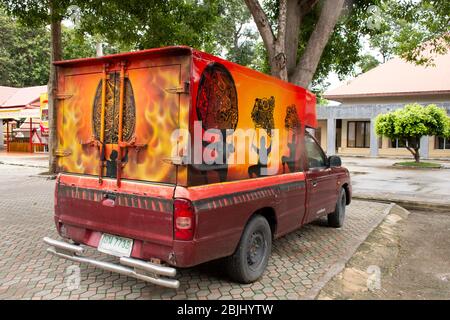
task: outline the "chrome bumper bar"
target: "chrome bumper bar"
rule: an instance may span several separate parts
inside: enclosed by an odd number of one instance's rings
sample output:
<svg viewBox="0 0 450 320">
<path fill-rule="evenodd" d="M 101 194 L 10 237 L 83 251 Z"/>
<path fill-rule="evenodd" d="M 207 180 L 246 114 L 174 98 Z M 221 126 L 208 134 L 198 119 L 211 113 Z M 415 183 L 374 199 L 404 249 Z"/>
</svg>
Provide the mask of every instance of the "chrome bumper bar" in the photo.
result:
<svg viewBox="0 0 450 320">
<path fill-rule="evenodd" d="M 179 288 L 180 282 L 174 279 L 161 278 L 160 276 L 174 277 L 176 274 L 176 269 L 155 264 L 132 258 L 124 257 L 120 258 L 120 265 L 112 263 L 97 260 L 82 256 L 84 248 L 78 245 L 75 245 L 45 237 L 42 241 L 51 246 L 46 251 L 58 257 L 76 262 L 89 264 L 104 270 L 115 272 L 154 284 L 175 289 Z"/>
</svg>

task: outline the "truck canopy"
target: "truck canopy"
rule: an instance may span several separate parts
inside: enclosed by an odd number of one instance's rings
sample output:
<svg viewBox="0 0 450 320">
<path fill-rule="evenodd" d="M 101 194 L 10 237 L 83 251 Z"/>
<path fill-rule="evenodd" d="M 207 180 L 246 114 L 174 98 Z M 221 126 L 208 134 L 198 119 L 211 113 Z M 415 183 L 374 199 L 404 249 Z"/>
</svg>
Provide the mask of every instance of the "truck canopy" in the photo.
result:
<svg viewBox="0 0 450 320">
<path fill-rule="evenodd" d="M 224 164 L 216 166 L 192 163 L 196 152 L 193 140 L 174 143 L 172 133 L 178 129 L 186 129 L 194 138 L 196 122 L 201 121 L 201 133 L 213 128 L 220 131 L 258 129 L 268 132 L 268 140 L 265 147 L 272 145 L 270 130 L 279 129 L 280 168 L 276 173 L 286 172 L 281 167 L 281 163 L 298 151 L 293 146 L 298 144 L 305 127 L 316 127 L 315 96 L 305 89 L 188 47 L 177 46 L 92 58 L 55 62 L 58 69 L 57 109 L 58 171 L 67 173 L 98 176 L 100 181 L 106 178 L 116 179 L 119 187 L 121 179 L 189 186 L 215 182 L 223 182 L 249 178 L 251 164 Z M 248 155 L 253 151 L 251 147 L 247 151 L 235 149 L 232 153 L 241 151 Z M 257 149 L 261 149 L 260 141 L 250 142 Z M 176 158 L 190 159 L 189 165 Z M 188 157 L 185 151 L 187 144 L 191 149 Z M 295 170 L 297 163 L 289 168 Z"/>
</svg>

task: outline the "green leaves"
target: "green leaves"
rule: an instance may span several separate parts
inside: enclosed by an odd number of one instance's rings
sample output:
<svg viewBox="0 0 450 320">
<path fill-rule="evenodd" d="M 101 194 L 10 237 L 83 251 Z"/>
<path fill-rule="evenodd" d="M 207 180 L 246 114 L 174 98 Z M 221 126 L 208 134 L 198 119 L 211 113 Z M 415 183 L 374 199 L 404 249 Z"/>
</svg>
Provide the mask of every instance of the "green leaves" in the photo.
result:
<svg viewBox="0 0 450 320">
<path fill-rule="evenodd" d="M 23 24 L 22 20 L 15 19 L 6 15 L 6 14 L 0 7 L 0 85 L 17 87 L 43 85 L 48 82 L 50 61 L 50 32 L 46 25 L 30 27 Z M 63 27 L 62 32 L 63 54 L 63 59 L 70 59 L 95 56 L 96 52 L 95 47 L 96 39 L 88 35 L 83 34 L 72 28 Z M 105 51 L 110 52 L 116 50 L 110 46 L 105 48 Z"/>
<path fill-rule="evenodd" d="M 375 128 L 378 135 L 382 135 L 394 139 L 408 139 L 413 138 L 417 139 L 423 136 L 442 136 L 446 134 L 450 131 L 450 121 L 445 110 L 433 104 L 427 106 L 423 106 L 418 104 L 407 104 L 404 108 L 395 110 L 395 111 L 379 115 L 376 120 Z"/>
<path fill-rule="evenodd" d="M 48 30 L 44 27 L 27 28 L 12 18 L 8 17 L 0 7 L 0 85 L 18 87 L 23 86 L 42 85 L 47 84 L 50 60 L 50 47 L 49 45 L 50 39 Z"/>
<path fill-rule="evenodd" d="M 385 114 L 381 114 L 376 118 L 375 127 L 377 135 L 385 136 L 391 139 L 397 139 L 406 140 L 407 144 L 406 148 L 414 155 L 416 162 L 419 162 L 420 157 L 419 152 L 419 141 L 422 136 L 450 136 L 450 119 L 447 115 L 445 109 L 439 107 L 434 104 L 423 106 L 415 103 L 406 105 L 405 107 Z"/>
<path fill-rule="evenodd" d="M 394 55 L 400 56 L 408 61 L 414 62 L 420 65 L 433 65 L 433 55 L 446 53 L 450 45 L 450 36 L 449 32 L 450 18 L 450 1 L 428 0 L 413 1 L 411 0 L 381 0 L 379 5 L 382 12 L 381 18 L 382 18 L 381 28 L 369 32 L 371 45 L 374 49 L 378 49 L 385 59 L 387 59 Z"/>
<path fill-rule="evenodd" d="M 198 1 L 191 0 L 179 1 L 172 0 L 164 1 L 150 0 L 152 1 L 132 0 L 125 1 L 117 0 L 111 0 L 106 2 L 101 0 L 91 0 L 89 1 L 77 1 L 81 11 L 82 17 L 79 27 L 82 32 L 100 35 L 107 39 L 109 43 L 130 49 L 142 49 L 172 45 L 188 45 L 200 48 L 206 47 L 211 39 L 211 27 L 217 16 L 217 1 L 212 0 Z"/>
</svg>

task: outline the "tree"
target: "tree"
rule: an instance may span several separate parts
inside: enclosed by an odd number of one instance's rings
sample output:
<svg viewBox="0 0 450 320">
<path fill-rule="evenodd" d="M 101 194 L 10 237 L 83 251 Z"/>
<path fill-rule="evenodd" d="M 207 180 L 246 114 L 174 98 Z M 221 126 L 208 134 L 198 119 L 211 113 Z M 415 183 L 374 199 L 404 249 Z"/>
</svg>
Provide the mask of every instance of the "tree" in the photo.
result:
<svg viewBox="0 0 450 320">
<path fill-rule="evenodd" d="M 110 0 L 106 2 L 102 0 L 91 0 L 89 1 L 76 1 L 76 5 L 80 8 L 81 19 L 78 27 L 80 31 L 101 36 L 108 40 L 107 42 L 123 48 L 128 51 L 173 45 L 187 45 L 210 51 L 215 48 L 210 46 L 214 39 L 214 35 L 211 28 L 218 17 L 218 0 L 197 1 L 191 0 L 186 1 L 168 0 L 164 1 L 156 0 L 143 1 L 139 0 Z"/>
<path fill-rule="evenodd" d="M 267 52 L 272 75 L 277 77 L 306 87 L 312 80 L 323 51 L 329 40 L 335 26 L 340 16 L 344 6 L 344 0 L 327 0 L 320 4 L 318 0 L 281 0 L 277 3 L 278 7 L 277 17 L 278 16 L 276 35 L 266 13 L 261 6 L 258 0 L 245 0 L 246 4 L 253 16 L 255 22 L 263 40 Z M 311 10 L 317 5 L 321 6 L 320 15 L 301 56 L 297 63 L 297 55 L 302 21 Z"/>
<path fill-rule="evenodd" d="M 330 71 L 335 71 L 341 76 L 352 73 L 355 65 L 361 58 L 361 37 L 371 36 L 373 46 L 379 47 L 385 59 L 395 54 L 413 62 L 422 63 L 426 60 L 420 53 L 425 46 L 434 52 L 443 53 L 450 42 L 450 36 L 448 32 L 450 5 L 449 1 L 423 0 L 419 1 L 403 0 L 264 0 L 262 6 L 258 0 L 244 0 L 251 12 L 263 40 L 267 54 L 271 75 L 305 87 L 315 82 L 320 83 Z"/>
<path fill-rule="evenodd" d="M 373 13 L 377 18 L 375 28 L 368 33 L 371 46 L 375 49 L 379 50 L 383 58 L 384 62 L 395 55 L 401 57 L 406 60 L 421 65 L 433 65 L 433 55 L 446 53 L 450 44 L 450 35 L 448 27 L 450 23 L 450 1 L 426 0 L 415 1 L 407 0 L 381 0 Z"/>
<path fill-rule="evenodd" d="M 218 17 L 212 26 L 212 32 L 215 38 L 212 49 L 214 53 L 223 54 L 227 60 L 246 66 L 251 66 L 256 56 L 256 41 L 259 33 L 250 27 L 250 23 L 252 18 L 250 13 L 247 8 L 242 2 L 242 0 L 220 0 L 218 6 Z"/>
<path fill-rule="evenodd" d="M 49 42 L 50 38 L 48 30 L 44 27 L 28 28 L 24 26 L 11 17 L 7 16 L 5 12 L 0 7 L 0 85 L 18 87 L 40 85 L 44 84 L 48 82 L 49 61 L 50 53 Z"/>
<path fill-rule="evenodd" d="M 365 73 L 374 68 L 378 66 L 380 63 L 376 58 L 369 54 L 366 54 L 361 57 L 360 61 L 356 64 L 360 71 L 358 74 L 358 75 L 364 73 Z"/>
<path fill-rule="evenodd" d="M 57 115 L 55 108 L 57 101 L 56 95 L 57 81 L 57 71 L 52 62 L 62 60 L 62 42 L 61 23 L 66 13 L 66 10 L 73 1 L 67 0 L 48 0 L 44 1 L 36 0 L 19 1 L 15 0 L 2 0 L 2 4 L 9 14 L 18 17 L 23 24 L 29 27 L 41 27 L 50 24 L 50 67 L 48 87 L 49 123 L 49 173 L 56 173 L 56 152 L 57 144 L 56 129 Z"/>
<path fill-rule="evenodd" d="M 44 26 L 37 26 L 30 28 L 24 25 L 16 19 L 7 15 L 4 11 L 0 9 L 0 85 L 17 87 L 34 86 L 42 85 L 48 83 L 49 78 L 50 58 L 50 31 Z M 78 33 L 75 29 L 62 26 L 63 59 L 70 59 L 95 56 L 95 41 L 90 37 L 86 37 Z M 111 51 L 110 46 L 106 50 Z"/>
<path fill-rule="evenodd" d="M 417 104 L 408 104 L 403 108 L 384 114 L 380 114 L 376 119 L 375 128 L 378 135 L 386 136 L 391 139 L 400 139 L 406 142 L 406 147 L 412 154 L 416 162 L 420 162 L 420 138 L 423 136 L 449 136 L 450 130 L 450 119 L 444 109 L 432 104 L 425 106 Z"/>
</svg>

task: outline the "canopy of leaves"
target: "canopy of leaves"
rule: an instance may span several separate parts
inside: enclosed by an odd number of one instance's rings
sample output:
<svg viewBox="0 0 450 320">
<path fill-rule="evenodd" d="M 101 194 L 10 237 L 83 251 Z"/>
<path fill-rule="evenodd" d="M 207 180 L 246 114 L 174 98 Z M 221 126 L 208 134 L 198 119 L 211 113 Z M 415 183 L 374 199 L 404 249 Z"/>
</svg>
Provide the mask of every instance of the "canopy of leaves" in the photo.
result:
<svg viewBox="0 0 450 320">
<path fill-rule="evenodd" d="M 50 61 L 50 33 L 47 27 L 43 26 L 28 27 L 16 19 L 9 16 L 0 8 L 0 85 L 7 86 L 19 87 L 39 85 L 43 85 L 48 82 Z M 95 41 L 90 37 L 84 37 L 71 28 L 64 27 L 62 31 L 63 51 L 63 55 L 64 59 L 71 59 L 75 58 L 95 56 Z"/>
<path fill-rule="evenodd" d="M 10 17 L 0 8 L 0 85 L 17 87 L 22 86 L 40 85 L 45 84 L 48 80 L 50 50 L 49 43 L 50 39 L 47 29 L 43 27 L 28 28 L 23 26 Z"/>
<path fill-rule="evenodd" d="M 49 25 L 52 20 L 60 20 L 67 16 L 67 8 L 71 5 L 75 4 L 79 1 L 71 0 L 0 0 L 0 5 L 7 10 L 8 14 L 15 16 L 25 25 L 32 27 Z M 53 16 L 51 17 L 49 13 L 49 8 L 51 4 L 53 8 Z"/>
<path fill-rule="evenodd" d="M 249 25 L 252 20 L 251 15 L 246 6 L 244 5 L 242 0 L 220 0 L 218 3 L 218 16 L 212 27 L 213 37 L 211 47 L 212 53 L 219 54 L 223 53 L 226 59 L 245 66 L 255 67 L 254 64 L 256 45 L 256 41 L 258 38 L 258 34 L 256 30 Z"/>
<path fill-rule="evenodd" d="M 166 0 L 126 0 L 0 0 L 0 5 L 23 24 L 34 29 L 27 32 L 38 31 L 48 25 L 52 19 L 66 19 L 72 14 L 70 7 L 79 8 L 80 22 L 77 26 L 77 31 L 69 42 L 66 35 L 64 42 L 69 43 L 77 43 L 89 51 L 77 52 L 77 48 L 65 49 L 65 57 L 80 57 L 93 55 L 95 51 L 93 47 L 99 38 L 110 45 L 106 51 L 113 52 L 181 44 L 188 45 L 213 53 L 225 55 L 227 59 L 252 67 L 264 72 L 270 72 L 265 49 L 257 39 L 255 28 L 248 28 L 249 14 L 243 1 L 235 0 Z M 352 0 L 336 26 L 328 43 L 323 52 L 313 80 L 312 87 L 320 90 L 326 85 L 325 80 L 331 72 L 336 73 L 341 79 L 356 72 L 355 66 L 364 71 L 376 65 L 376 61 L 364 52 L 362 39 L 368 39 L 372 47 L 380 52 L 385 60 L 394 55 L 399 55 L 409 60 L 424 64 L 433 63 L 428 57 L 423 56 L 424 48 L 440 53 L 444 52 L 450 42 L 449 24 L 450 1 L 424 0 Z M 319 16 L 322 2 L 320 1 L 304 18 L 299 31 L 298 58 L 302 55 Z M 262 0 L 272 25 L 276 25 L 279 0 Z M 49 7 L 51 3 L 54 8 L 54 17 L 49 17 Z M 3 34 L 8 34 L 7 27 L 2 25 Z M 47 55 L 49 50 L 44 48 L 42 54 Z M 36 41 L 43 41 L 42 37 L 36 36 Z M 41 77 L 32 75 L 31 79 L 36 79 Z M 45 71 L 33 70 L 39 74 Z"/>
<path fill-rule="evenodd" d="M 429 135 L 432 136 L 441 136 L 448 135 L 450 128 L 450 120 L 445 110 L 433 104 L 427 106 L 423 106 L 418 104 L 408 104 L 403 108 L 384 114 L 379 115 L 376 119 L 375 128 L 377 134 L 388 137 L 392 139 L 411 139 L 409 138 L 417 139 L 423 136 Z"/>
<path fill-rule="evenodd" d="M 362 55 L 359 62 L 356 65 L 360 70 L 359 74 L 365 73 L 374 68 L 378 66 L 380 63 L 376 58 L 369 54 L 365 54 L 367 55 Z"/>
<path fill-rule="evenodd" d="M 371 46 L 375 49 L 379 50 L 385 61 L 394 55 L 400 56 L 408 61 L 414 62 L 421 65 L 433 65 L 433 55 L 445 53 L 450 46 L 450 34 L 449 30 L 450 22 L 450 1 L 434 0 L 382 0 L 377 3 L 375 26 L 369 30 L 370 40 Z"/>
<path fill-rule="evenodd" d="M 108 1 L 98 0 L 91 0 L 87 1 L 76 1 L 82 16 L 79 26 L 81 31 L 104 36 L 111 44 L 119 44 L 130 49 L 141 49 L 173 45 L 188 45 L 200 48 L 207 48 L 212 39 L 212 25 L 217 17 L 218 10 L 217 1 L 213 0 L 200 1 L 196 0 L 186 0 L 182 1 L 170 0 L 165 1 L 153 0 L 144 1 L 140 0 L 112 0 Z"/>
</svg>

